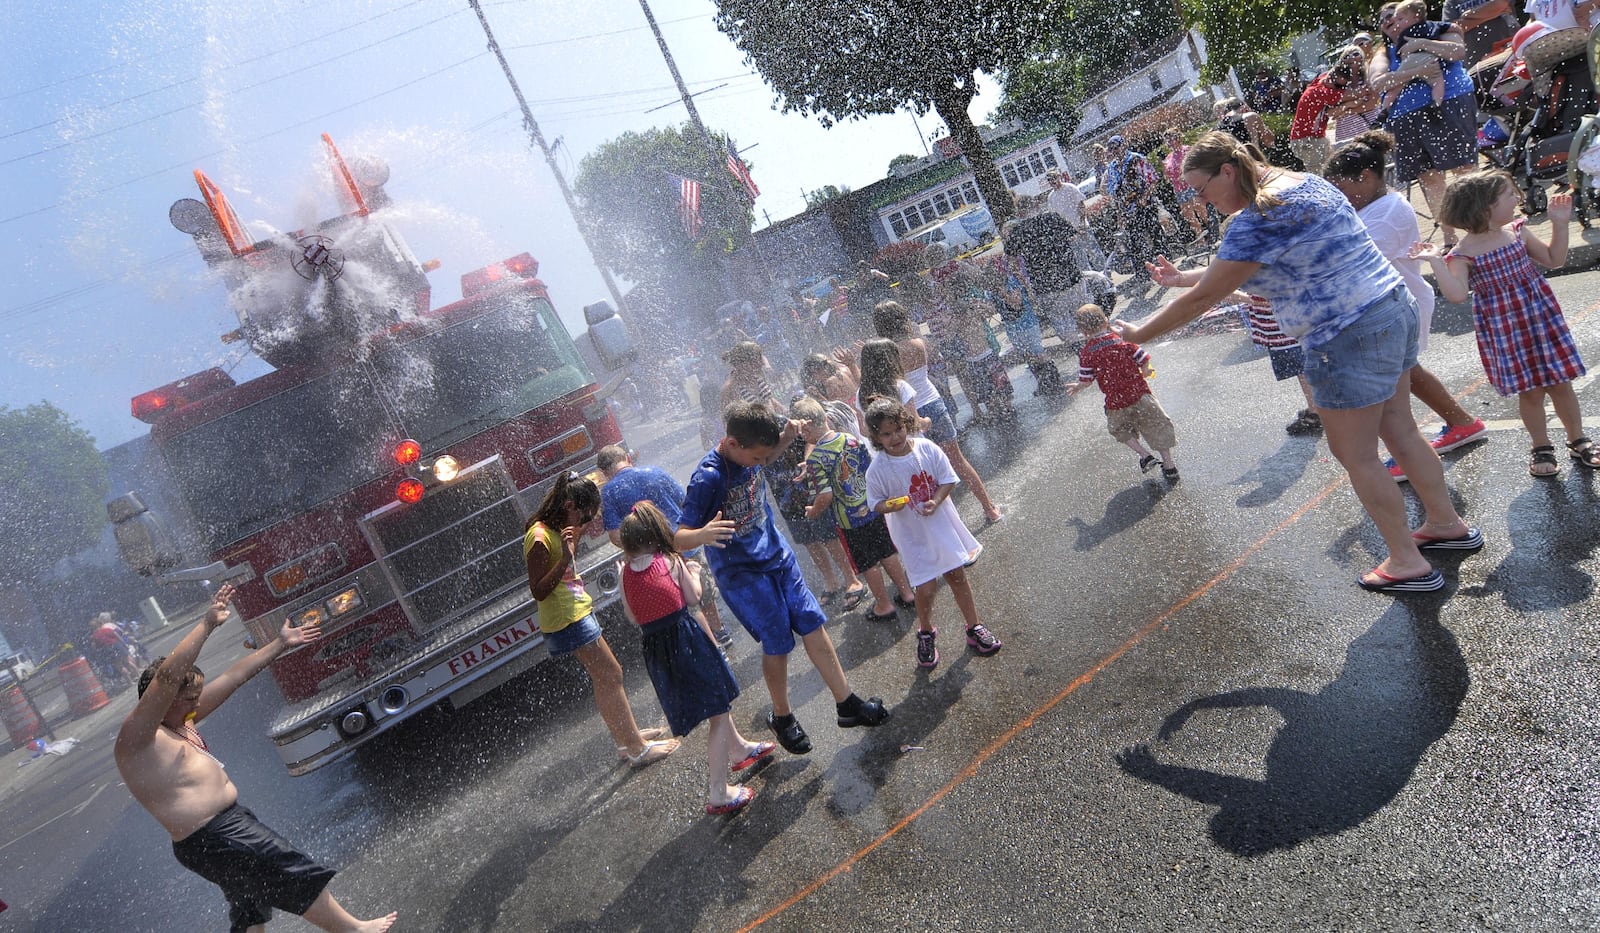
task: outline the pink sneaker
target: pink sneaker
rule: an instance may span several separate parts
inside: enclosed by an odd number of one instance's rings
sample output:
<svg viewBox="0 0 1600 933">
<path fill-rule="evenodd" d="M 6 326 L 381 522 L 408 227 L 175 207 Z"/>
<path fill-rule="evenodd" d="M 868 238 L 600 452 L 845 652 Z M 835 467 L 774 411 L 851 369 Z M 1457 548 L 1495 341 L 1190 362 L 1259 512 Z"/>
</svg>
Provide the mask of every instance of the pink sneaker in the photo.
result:
<svg viewBox="0 0 1600 933">
<path fill-rule="evenodd" d="M 1482 419 L 1475 419 L 1470 425 L 1455 426 L 1445 425 L 1430 443 L 1436 452 L 1443 453 L 1454 450 L 1468 444 L 1487 439 L 1487 429 Z"/>
</svg>

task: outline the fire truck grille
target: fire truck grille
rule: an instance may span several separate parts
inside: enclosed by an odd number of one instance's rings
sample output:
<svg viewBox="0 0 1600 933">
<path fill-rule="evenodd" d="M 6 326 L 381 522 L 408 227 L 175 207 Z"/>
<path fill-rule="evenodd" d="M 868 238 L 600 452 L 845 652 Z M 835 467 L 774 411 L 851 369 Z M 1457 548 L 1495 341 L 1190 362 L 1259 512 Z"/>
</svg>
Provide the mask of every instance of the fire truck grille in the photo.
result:
<svg viewBox="0 0 1600 933">
<path fill-rule="evenodd" d="M 366 518 L 367 533 L 397 588 L 413 624 L 418 632 L 428 632 L 516 586 L 525 585 L 526 572 L 521 547 L 524 521 L 514 499 L 514 487 L 497 457 L 461 474 L 454 482 L 429 489 L 422 500 L 407 507 L 384 510 Z"/>
</svg>

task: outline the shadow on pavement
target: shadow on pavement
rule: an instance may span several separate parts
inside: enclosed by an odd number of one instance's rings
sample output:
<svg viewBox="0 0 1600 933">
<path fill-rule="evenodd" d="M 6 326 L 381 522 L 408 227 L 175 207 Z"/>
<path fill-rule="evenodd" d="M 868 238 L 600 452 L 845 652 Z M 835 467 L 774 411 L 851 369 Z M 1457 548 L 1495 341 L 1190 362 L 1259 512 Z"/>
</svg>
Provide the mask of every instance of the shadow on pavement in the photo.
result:
<svg viewBox="0 0 1600 933">
<path fill-rule="evenodd" d="M 1076 551 L 1090 551 L 1105 541 L 1137 525 L 1152 513 L 1155 505 L 1173 488 L 1156 474 L 1153 482 L 1148 475 L 1137 485 L 1123 490 L 1108 499 L 1103 517 L 1091 525 L 1075 515 L 1067 519 L 1065 524 L 1076 529 L 1079 535 L 1073 546 Z"/>
<path fill-rule="evenodd" d="M 1600 527 L 1589 521 L 1568 521 L 1566 515 L 1593 515 L 1600 503 L 1591 478 L 1583 468 L 1575 466 L 1555 481 L 1531 480 L 1531 487 L 1511 501 L 1506 518 L 1511 548 L 1499 565 L 1489 572 L 1481 585 L 1463 592 L 1474 597 L 1499 592 L 1507 607 L 1521 613 L 1563 608 L 1584 603 L 1594 595 L 1595 581 L 1581 566 L 1589 560 L 1600 543 Z M 1526 585 L 1532 578 L 1541 581 L 1539 586 Z"/>
<path fill-rule="evenodd" d="M 1469 673 L 1455 636 L 1437 621 L 1444 597 L 1397 602 L 1349 647 L 1345 666 L 1337 678 L 1315 694 L 1282 687 L 1253 687 L 1197 698 L 1166 716 L 1157 739 L 1170 739 L 1199 711 L 1268 707 L 1285 720 L 1265 755 L 1264 780 L 1256 780 L 1160 761 L 1148 744 L 1126 749 L 1116 757 L 1124 772 L 1217 809 L 1210 822 L 1210 834 L 1220 848 L 1251 858 L 1355 827 L 1389 803 L 1405 787 L 1422 756 L 1453 725 L 1469 685 Z"/>
<path fill-rule="evenodd" d="M 1231 484 L 1238 486 L 1255 483 L 1256 487 L 1241 495 L 1235 502 L 1242 508 L 1258 507 L 1274 502 L 1301 480 L 1307 467 L 1320 448 L 1319 437 L 1287 438 L 1277 451 L 1264 458 L 1250 470 Z"/>
</svg>

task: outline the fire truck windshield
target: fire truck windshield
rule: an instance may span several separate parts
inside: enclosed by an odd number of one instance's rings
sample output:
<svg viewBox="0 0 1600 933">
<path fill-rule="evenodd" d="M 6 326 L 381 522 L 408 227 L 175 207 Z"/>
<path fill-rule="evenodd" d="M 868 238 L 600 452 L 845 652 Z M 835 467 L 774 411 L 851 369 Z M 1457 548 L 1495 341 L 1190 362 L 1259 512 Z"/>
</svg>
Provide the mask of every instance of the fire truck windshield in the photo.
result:
<svg viewBox="0 0 1600 933">
<path fill-rule="evenodd" d="M 164 440 L 163 454 L 202 537 L 213 550 L 291 517 L 395 470 L 391 449 L 403 437 L 415 438 L 430 453 L 586 386 L 590 378 L 578 352 L 547 301 L 522 294 L 508 300 L 502 295 L 488 311 L 469 306 L 416 337 L 378 350 L 368 360 L 337 369 Z"/>
</svg>

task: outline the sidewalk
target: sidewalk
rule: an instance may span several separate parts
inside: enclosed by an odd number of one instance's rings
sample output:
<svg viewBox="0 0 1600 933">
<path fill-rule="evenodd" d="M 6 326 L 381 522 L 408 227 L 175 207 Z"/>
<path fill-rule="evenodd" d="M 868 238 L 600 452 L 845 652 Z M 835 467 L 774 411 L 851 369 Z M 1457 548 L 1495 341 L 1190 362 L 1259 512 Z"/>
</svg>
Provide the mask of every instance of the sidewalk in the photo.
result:
<svg viewBox="0 0 1600 933">
<path fill-rule="evenodd" d="M 114 694 L 107 689 L 108 704 L 81 717 L 51 716 L 48 723 L 53 729 L 56 740 L 75 739 L 80 743 L 67 757 L 84 755 L 92 743 L 107 742 L 135 704 L 137 690 L 130 686 Z M 35 759 L 31 749 L 25 746 L 0 754 L 0 806 L 8 805 L 13 797 L 49 775 L 63 758 L 47 755 Z M 142 636 L 140 640 L 152 658 L 165 654 L 190 630 L 206 607 L 202 605 L 197 610 L 171 618 L 166 626 Z M 220 665 L 214 659 L 219 651 L 239 652 L 238 639 L 223 639 L 220 632 L 215 645 L 209 644 L 203 654 L 202 667 L 226 667 L 226 660 Z"/>
</svg>

